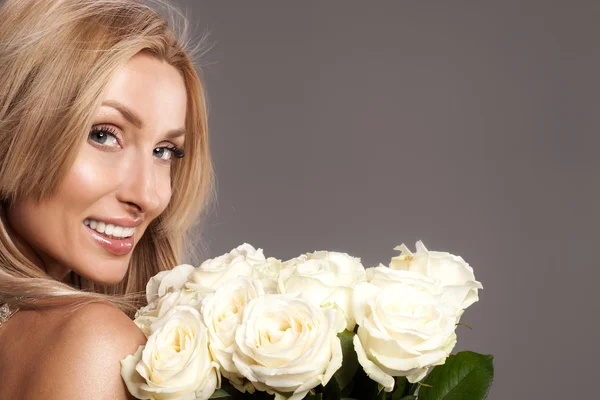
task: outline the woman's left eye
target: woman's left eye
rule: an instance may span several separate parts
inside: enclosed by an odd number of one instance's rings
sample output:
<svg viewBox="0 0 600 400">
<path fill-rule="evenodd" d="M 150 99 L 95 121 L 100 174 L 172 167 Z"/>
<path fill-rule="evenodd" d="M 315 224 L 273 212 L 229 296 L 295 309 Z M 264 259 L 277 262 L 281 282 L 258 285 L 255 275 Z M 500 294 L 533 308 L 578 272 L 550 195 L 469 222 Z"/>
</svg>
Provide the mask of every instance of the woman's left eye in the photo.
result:
<svg viewBox="0 0 600 400">
<path fill-rule="evenodd" d="M 170 161 L 174 158 L 182 158 L 184 155 L 184 151 L 175 146 L 171 147 L 158 147 L 153 150 L 153 155 L 162 160 Z"/>
</svg>

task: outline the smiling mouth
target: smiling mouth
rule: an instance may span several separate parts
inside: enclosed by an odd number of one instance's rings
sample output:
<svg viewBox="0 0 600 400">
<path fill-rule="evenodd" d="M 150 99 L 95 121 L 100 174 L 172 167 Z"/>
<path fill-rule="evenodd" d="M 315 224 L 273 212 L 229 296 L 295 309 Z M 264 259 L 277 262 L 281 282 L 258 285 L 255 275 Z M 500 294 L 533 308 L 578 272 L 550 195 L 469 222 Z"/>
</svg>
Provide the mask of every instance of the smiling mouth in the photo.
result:
<svg viewBox="0 0 600 400">
<path fill-rule="evenodd" d="M 107 238 L 112 239 L 121 240 L 130 238 L 135 232 L 135 227 L 126 227 L 112 224 L 108 224 L 104 222 L 91 219 L 85 219 L 83 222 L 84 225 L 93 230 L 99 234 Z"/>
</svg>

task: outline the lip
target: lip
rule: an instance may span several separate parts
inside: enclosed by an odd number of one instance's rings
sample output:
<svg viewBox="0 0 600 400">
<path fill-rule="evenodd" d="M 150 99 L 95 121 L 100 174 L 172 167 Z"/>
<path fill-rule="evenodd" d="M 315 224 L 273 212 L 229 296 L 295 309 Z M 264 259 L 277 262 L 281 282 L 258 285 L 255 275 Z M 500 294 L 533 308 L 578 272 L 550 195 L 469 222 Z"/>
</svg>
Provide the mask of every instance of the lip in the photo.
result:
<svg viewBox="0 0 600 400">
<path fill-rule="evenodd" d="M 132 251 L 134 243 L 133 236 L 127 238 L 121 239 L 114 239 L 108 238 L 100 234 L 88 226 L 83 225 L 85 229 L 89 232 L 91 236 L 95 241 L 109 252 L 113 254 L 118 256 L 122 256 L 127 254 Z"/>
<path fill-rule="evenodd" d="M 103 222 L 106 224 L 111 224 L 129 228 L 133 227 L 137 227 L 143 223 L 143 217 L 132 218 L 122 217 L 118 217 L 102 218 L 94 216 L 91 216 L 86 219 L 97 220 L 95 221 Z"/>
</svg>

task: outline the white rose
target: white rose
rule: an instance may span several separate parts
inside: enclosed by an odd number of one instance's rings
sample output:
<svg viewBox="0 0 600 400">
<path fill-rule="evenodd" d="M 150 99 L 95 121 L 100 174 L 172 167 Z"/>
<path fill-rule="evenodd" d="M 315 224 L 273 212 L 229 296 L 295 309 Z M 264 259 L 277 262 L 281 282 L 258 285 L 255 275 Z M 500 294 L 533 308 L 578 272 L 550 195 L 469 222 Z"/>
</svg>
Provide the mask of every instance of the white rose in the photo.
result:
<svg viewBox="0 0 600 400">
<path fill-rule="evenodd" d="M 185 263 L 167 271 L 161 271 L 149 280 L 146 287 L 146 295 L 148 304 L 152 303 L 153 301 L 169 292 L 181 289 L 188 280 L 190 275 L 195 268 L 192 266 Z"/>
<path fill-rule="evenodd" d="M 277 293 L 278 279 L 281 266 L 282 265 L 281 260 L 272 257 L 268 257 L 262 264 L 256 264 L 254 267 L 253 277 L 261 281 L 265 292 L 273 294 Z"/>
<path fill-rule="evenodd" d="M 121 375 L 130 393 L 137 398 L 158 400 L 171 399 L 185 400 L 200 399 L 209 399 L 219 384 L 218 365 L 212 361 L 208 347 L 208 337 L 206 328 L 202 323 L 200 313 L 194 308 L 187 306 L 177 306 L 168 310 L 164 316 L 156 320 L 151 326 L 151 333 L 145 346 L 141 346 L 135 354 L 127 357 L 121 361 Z"/>
<path fill-rule="evenodd" d="M 156 306 L 156 302 L 153 302 L 144 307 L 140 308 L 136 313 L 133 321 L 144 334 L 147 338 L 151 334 L 150 329 L 151 324 L 158 318 L 158 311 Z"/>
<path fill-rule="evenodd" d="M 249 244 L 244 243 L 230 252 L 215 258 L 207 260 L 192 272 L 190 276 L 190 281 L 185 286 L 195 290 L 205 290 L 205 288 L 216 290 L 220 284 L 229 279 L 241 276 L 253 277 L 254 271 L 254 266 L 264 264 L 266 260 L 261 249 L 257 250 Z"/>
<path fill-rule="evenodd" d="M 428 251 L 421 240 L 416 243 L 417 252 L 413 253 L 403 244 L 395 248 L 395 250 L 401 250 L 401 255 L 391 258 L 390 269 L 413 271 L 433 279 L 439 281 L 442 288 L 442 294 L 444 301 L 453 305 L 456 309 L 459 316 L 465 308 L 478 301 L 478 289 L 482 289 L 481 283 L 475 280 L 473 270 L 463 258 L 446 252 Z"/>
<path fill-rule="evenodd" d="M 359 259 L 344 253 L 323 251 L 306 254 L 283 263 L 280 271 L 278 284 L 280 293 L 301 293 L 302 297 L 318 305 L 336 304 L 344 313 L 346 318 L 346 329 L 352 331 L 356 324 L 352 309 L 351 303 L 353 288 L 356 284 L 365 281 L 365 270 Z"/>
<path fill-rule="evenodd" d="M 203 295 L 195 291 L 184 288 L 180 290 L 166 293 L 163 296 L 156 299 L 151 303 L 137 311 L 135 317 L 134 322 L 144 333 L 147 338 L 150 334 L 150 327 L 155 320 L 161 317 L 170 309 L 178 305 L 185 305 L 193 307 L 199 310 Z"/>
<path fill-rule="evenodd" d="M 336 370 L 340 368 L 342 361 L 341 343 L 336 334 L 344 328 L 336 325 L 336 310 L 317 307 L 304 299 L 290 295 L 276 294 L 267 294 L 249 302 L 244 310 L 243 321 L 236 333 L 236 349 L 233 355 L 233 360 L 239 372 L 249 380 L 257 389 L 281 396 L 284 393 L 292 393 L 290 400 L 298 400 L 304 398 L 308 391 L 320 384 L 326 385 Z"/>
<path fill-rule="evenodd" d="M 202 304 L 202 314 L 203 320 L 208 330 L 209 338 L 209 347 L 214 360 L 220 365 L 222 375 L 229 379 L 232 384 L 241 391 L 254 391 L 253 385 L 247 385 L 244 379 L 235 366 L 232 359 L 235 346 L 235 336 L 236 330 L 241 323 L 245 307 L 248 302 L 264 294 L 261 282 L 247 277 L 239 277 L 225 282 L 213 293 L 204 298 Z"/>
<path fill-rule="evenodd" d="M 354 338 L 354 345 L 359 362 L 369 377 L 384 386 L 386 392 L 393 391 L 394 376 L 406 376 L 410 382 L 417 382 L 425 376 L 430 366 L 443 364 L 456 343 L 455 327 L 456 319 L 453 308 L 442 303 L 437 282 L 421 275 L 407 271 L 395 271 L 381 265 L 367 270 L 367 282 L 359 284 L 355 287 L 353 303 L 357 322 L 359 326 L 357 334 Z"/>
</svg>

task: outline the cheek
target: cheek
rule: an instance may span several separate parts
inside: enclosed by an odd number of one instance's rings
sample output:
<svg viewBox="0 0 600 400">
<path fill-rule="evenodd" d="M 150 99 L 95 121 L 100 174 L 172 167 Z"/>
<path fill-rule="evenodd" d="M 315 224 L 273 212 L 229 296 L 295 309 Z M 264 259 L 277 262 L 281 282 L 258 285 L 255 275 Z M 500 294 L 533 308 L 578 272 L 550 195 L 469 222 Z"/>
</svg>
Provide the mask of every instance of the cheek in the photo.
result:
<svg viewBox="0 0 600 400">
<path fill-rule="evenodd" d="M 44 199 L 39 203 L 23 200 L 17 202 L 14 212 L 14 221 L 17 226 L 26 226 L 28 230 L 37 231 L 38 236 L 53 241 L 56 236 L 55 232 L 61 232 L 60 237 L 68 236 L 82 222 L 86 212 L 95 203 L 107 192 L 110 180 L 110 175 L 104 174 L 92 157 L 78 157 L 57 191 L 51 197 Z"/>
<path fill-rule="evenodd" d="M 14 204 L 7 212 L 7 217 L 10 228 L 21 238 L 27 243 L 35 247 L 42 247 L 52 243 L 52 239 L 57 237 L 56 232 L 52 231 L 57 228 L 57 223 L 60 219 L 57 212 L 52 212 L 54 208 L 52 203 L 46 200 L 41 203 L 36 203 L 29 199 L 17 199 Z"/>
<path fill-rule="evenodd" d="M 75 162 L 71 170 L 63 183 L 61 190 L 61 195 L 76 203 L 76 210 L 80 207 L 86 208 L 90 206 L 105 194 L 111 191 L 115 181 L 114 171 L 117 164 L 101 163 L 92 155 L 85 157 L 78 157 Z"/>
</svg>

